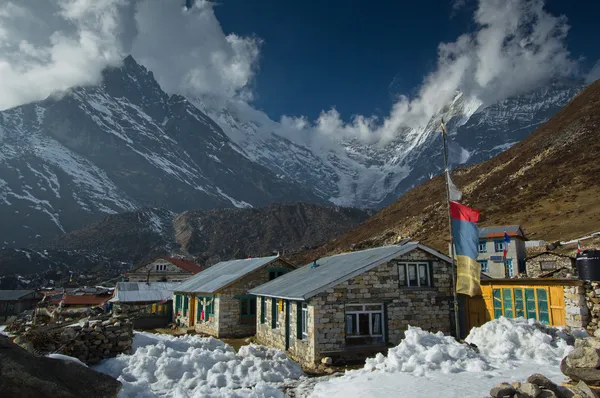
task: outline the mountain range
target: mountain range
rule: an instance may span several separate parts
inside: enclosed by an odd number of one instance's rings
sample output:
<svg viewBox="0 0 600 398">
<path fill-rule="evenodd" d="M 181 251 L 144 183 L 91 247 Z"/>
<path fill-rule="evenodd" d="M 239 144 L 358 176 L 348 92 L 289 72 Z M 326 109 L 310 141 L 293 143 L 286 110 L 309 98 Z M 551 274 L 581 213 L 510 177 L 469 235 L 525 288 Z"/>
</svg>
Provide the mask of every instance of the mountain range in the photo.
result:
<svg viewBox="0 0 600 398">
<path fill-rule="evenodd" d="M 596 81 L 574 97 L 568 104 L 534 132 L 493 158 L 475 165 L 458 167 L 452 175 L 453 182 L 464 193 L 461 202 L 481 211 L 480 226 L 521 224 L 528 239 L 541 239 L 548 242 L 567 241 L 596 232 L 600 229 L 598 223 L 600 219 L 600 178 L 600 164 L 598 157 L 600 150 L 600 81 Z M 446 195 L 444 177 L 438 176 L 405 193 L 399 200 L 379 212 L 357 228 L 318 248 L 294 256 L 294 261 L 301 263 L 329 254 L 390 244 L 409 237 L 430 245 L 443 252 L 447 252 L 448 227 Z"/>
<path fill-rule="evenodd" d="M 425 125 L 418 128 L 402 128 L 387 145 L 337 137 L 290 137 L 282 132 L 282 125 L 244 102 L 207 97 L 193 98 L 165 94 L 150 71 L 128 56 L 121 67 L 104 70 L 102 83 L 96 86 L 78 87 L 43 100 L 0 112 L 0 238 L 4 248 L 44 248 L 59 236 L 80 230 L 110 214 L 148 214 L 153 225 L 164 225 L 162 215 L 222 208 L 264 207 L 274 203 L 295 202 L 377 209 L 393 202 L 404 193 L 440 173 L 442 164 L 439 125 L 443 117 L 449 130 L 451 159 L 455 165 L 478 162 L 488 159 L 514 145 L 547 120 L 584 86 L 577 80 L 554 81 L 537 90 L 487 106 L 460 93 Z M 148 208 L 161 210 L 147 213 Z M 172 250 L 168 244 L 161 250 Z"/>
</svg>

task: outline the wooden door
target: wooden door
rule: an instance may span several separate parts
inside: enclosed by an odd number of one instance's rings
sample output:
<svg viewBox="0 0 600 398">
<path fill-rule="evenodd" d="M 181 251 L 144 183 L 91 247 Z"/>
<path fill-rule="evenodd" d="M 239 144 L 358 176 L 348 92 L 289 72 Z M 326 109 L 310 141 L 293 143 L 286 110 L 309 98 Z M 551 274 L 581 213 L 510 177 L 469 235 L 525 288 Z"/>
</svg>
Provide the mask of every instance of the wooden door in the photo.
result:
<svg viewBox="0 0 600 398">
<path fill-rule="evenodd" d="M 197 300 L 195 296 L 190 296 L 190 303 L 188 315 L 188 319 L 189 325 L 190 327 L 195 325 L 196 319 L 196 304 Z"/>
<path fill-rule="evenodd" d="M 473 327 L 478 327 L 484 324 L 487 320 L 486 304 L 482 296 L 476 296 L 474 297 L 469 297 L 467 300 L 467 309 L 466 307 L 467 315 L 467 335 Z"/>
<path fill-rule="evenodd" d="M 556 326 L 566 326 L 566 316 L 564 300 L 564 290 L 563 286 L 549 286 L 549 302 L 551 317 L 551 325 Z"/>
</svg>

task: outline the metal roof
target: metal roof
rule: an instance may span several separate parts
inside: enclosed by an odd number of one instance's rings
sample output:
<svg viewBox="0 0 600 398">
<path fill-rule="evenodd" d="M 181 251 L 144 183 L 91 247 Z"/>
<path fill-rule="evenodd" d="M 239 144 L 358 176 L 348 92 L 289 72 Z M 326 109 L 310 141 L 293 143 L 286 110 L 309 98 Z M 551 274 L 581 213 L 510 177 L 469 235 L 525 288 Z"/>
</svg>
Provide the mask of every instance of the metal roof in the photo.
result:
<svg viewBox="0 0 600 398">
<path fill-rule="evenodd" d="M 504 232 L 511 233 L 515 233 L 520 235 L 520 225 L 506 225 L 508 226 L 485 227 L 479 228 L 479 238 L 483 238 L 490 234 L 504 234 Z"/>
<path fill-rule="evenodd" d="M 155 302 L 166 301 L 171 299 L 174 290 L 180 283 L 157 282 L 153 282 L 149 284 L 145 282 L 119 282 L 116 287 L 114 297 L 109 301 L 114 302 L 130 303 L 135 302 Z"/>
<path fill-rule="evenodd" d="M 250 290 L 250 294 L 296 300 L 305 300 L 327 289 L 343 282 L 413 250 L 419 248 L 448 262 L 452 262 L 450 258 L 428 247 L 415 242 L 407 242 L 402 244 L 386 246 L 361 251 L 345 253 L 319 259 L 317 268 L 311 268 L 312 264 L 308 264 L 303 267 L 279 277 L 267 283 Z"/>
<path fill-rule="evenodd" d="M 11 301 L 18 300 L 25 296 L 35 292 L 35 290 L 0 290 L 0 301 Z"/>
<path fill-rule="evenodd" d="M 272 256 L 270 257 L 253 258 L 237 260 L 232 260 L 218 263 L 199 273 L 187 280 L 181 283 L 175 290 L 176 292 L 193 293 L 213 293 L 273 261 L 279 258 L 278 256 Z"/>
</svg>

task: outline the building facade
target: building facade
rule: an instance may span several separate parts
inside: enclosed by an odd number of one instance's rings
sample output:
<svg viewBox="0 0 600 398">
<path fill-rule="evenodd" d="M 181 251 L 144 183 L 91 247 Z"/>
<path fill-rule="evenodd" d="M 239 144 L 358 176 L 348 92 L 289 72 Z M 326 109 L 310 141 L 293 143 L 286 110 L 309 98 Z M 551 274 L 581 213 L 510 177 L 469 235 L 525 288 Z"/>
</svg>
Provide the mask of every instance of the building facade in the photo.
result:
<svg viewBox="0 0 600 398">
<path fill-rule="evenodd" d="M 17 315 L 25 311 L 34 309 L 39 301 L 43 298 L 42 294 L 34 290 L 0 290 L 0 322 L 6 321 L 11 316 Z"/>
<path fill-rule="evenodd" d="M 185 282 L 175 288 L 174 312 L 175 322 L 181 326 L 188 327 L 194 327 L 197 332 L 219 337 L 242 337 L 254 335 L 256 328 L 256 297 L 249 294 L 249 290 L 276 278 L 295 269 L 295 267 L 277 256 L 226 261 L 214 265 Z"/>
<path fill-rule="evenodd" d="M 547 275 L 555 275 L 558 270 L 564 270 L 564 274 L 577 275 L 576 264 L 576 258 L 566 255 L 545 250 L 535 253 L 535 248 L 527 248 L 528 256 L 526 259 L 526 272 L 528 277 L 533 278 L 544 277 Z"/>
<path fill-rule="evenodd" d="M 183 282 L 204 269 L 199 265 L 187 260 L 173 257 L 159 257 L 147 263 L 140 265 L 133 270 L 124 274 L 128 282 L 169 282 L 174 283 Z"/>
<path fill-rule="evenodd" d="M 258 343 L 283 350 L 305 367 L 314 368 L 324 357 L 331 357 L 333 361 L 359 359 L 384 351 L 389 347 L 400 343 L 409 325 L 416 326 L 428 331 L 451 332 L 451 285 L 450 258 L 416 242 L 409 242 L 402 244 L 342 254 L 321 259 L 250 291 L 258 297 L 256 336 Z"/>
</svg>

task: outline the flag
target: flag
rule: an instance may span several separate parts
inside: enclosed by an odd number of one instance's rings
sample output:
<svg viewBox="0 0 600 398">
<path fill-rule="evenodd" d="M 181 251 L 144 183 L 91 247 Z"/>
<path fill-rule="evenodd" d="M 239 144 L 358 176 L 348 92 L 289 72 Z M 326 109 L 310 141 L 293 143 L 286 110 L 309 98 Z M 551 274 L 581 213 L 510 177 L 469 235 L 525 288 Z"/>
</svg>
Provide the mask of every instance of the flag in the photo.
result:
<svg viewBox="0 0 600 398">
<path fill-rule="evenodd" d="M 579 239 L 577 242 L 577 255 L 579 255 L 580 254 L 582 250 L 580 249 L 582 249 L 581 246 Z"/>
<path fill-rule="evenodd" d="M 481 266 L 477 261 L 479 236 L 478 232 L 477 223 L 479 219 L 480 211 L 472 209 L 454 201 L 450 201 L 451 224 L 452 236 L 454 241 L 457 269 L 456 292 L 474 297 L 481 294 L 480 280 Z"/>
<path fill-rule="evenodd" d="M 507 233 L 505 231 L 504 234 L 504 247 L 503 256 L 503 260 L 506 260 L 508 248 L 511 240 Z"/>
<path fill-rule="evenodd" d="M 457 202 L 461 200 L 462 196 L 462 194 L 460 190 L 455 186 L 450 177 L 450 172 L 446 171 L 447 182 L 449 190 L 449 200 Z"/>
</svg>

